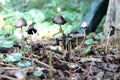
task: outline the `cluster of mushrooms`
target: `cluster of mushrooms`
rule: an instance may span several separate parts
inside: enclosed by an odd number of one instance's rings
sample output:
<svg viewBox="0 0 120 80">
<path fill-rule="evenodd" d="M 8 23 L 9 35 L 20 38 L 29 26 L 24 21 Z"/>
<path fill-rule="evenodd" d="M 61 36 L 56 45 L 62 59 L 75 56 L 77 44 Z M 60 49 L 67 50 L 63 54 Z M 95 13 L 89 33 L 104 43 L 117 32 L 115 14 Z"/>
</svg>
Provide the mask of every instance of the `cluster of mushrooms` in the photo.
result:
<svg viewBox="0 0 120 80">
<path fill-rule="evenodd" d="M 59 25 L 59 32 L 63 35 L 61 36 L 65 36 L 64 32 L 61 26 L 62 24 L 63 26 L 66 22 L 66 20 L 62 17 L 64 16 L 59 15 L 52 20 L 53 22 L 54 23 Z M 18 28 L 21 28 L 22 34 L 22 39 L 24 37 L 23 32 L 23 27 L 27 26 L 27 22 L 24 18 L 20 18 L 20 20 L 19 18 L 15 25 L 17 29 Z M 37 31 L 38 30 L 34 27 L 35 23 L 34 21 L 32 24 L 30 24 L 26 32 L 30 35 L 32 35 L 36 33 Z"/>
<path fill-rule="evenodd" d="M 27 26 L 27 22 L 24 18 L 20 18 L 16 23 L 15 25 L 17 28 L 21 28 L 21 31 L 23 31 L 23 27 L 26 26 Z M 35 23 L 33 22 L 34 23 L 30 24 L 26 32 L 30 35 L 32 35 L 37 32 L 37 29 L 34 27 Z"/>
</svg>

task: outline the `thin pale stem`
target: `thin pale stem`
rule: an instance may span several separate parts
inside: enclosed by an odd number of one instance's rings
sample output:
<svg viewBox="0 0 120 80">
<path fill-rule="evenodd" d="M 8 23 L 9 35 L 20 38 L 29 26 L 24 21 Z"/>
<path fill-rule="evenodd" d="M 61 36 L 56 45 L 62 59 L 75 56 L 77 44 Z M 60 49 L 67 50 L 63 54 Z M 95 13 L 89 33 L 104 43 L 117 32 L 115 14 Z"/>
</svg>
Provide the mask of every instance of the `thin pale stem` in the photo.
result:
<svg viewBox="0 0 120 80">
<path fill-rule="evenodd" d="M 23 29 L 21 26 L 21 31 L 23 43 L 22 51 L 24 52 L 25 44 L 24 36 Z"/>
<path fill-rule="evenodd" d="M 79 48 L 80 50 L 85 40 L 86 36 L 86 31 L 85 33 L 86 29 L 84 29 L 84 36 Z"/>
<path fill-rule="evenodd" d="M 110 31 L 108 34 L 108 38 L 107 39 L 105 52 L 107 53 L 108 51 L 108 46 L 110 38 Z"/>
</svg>

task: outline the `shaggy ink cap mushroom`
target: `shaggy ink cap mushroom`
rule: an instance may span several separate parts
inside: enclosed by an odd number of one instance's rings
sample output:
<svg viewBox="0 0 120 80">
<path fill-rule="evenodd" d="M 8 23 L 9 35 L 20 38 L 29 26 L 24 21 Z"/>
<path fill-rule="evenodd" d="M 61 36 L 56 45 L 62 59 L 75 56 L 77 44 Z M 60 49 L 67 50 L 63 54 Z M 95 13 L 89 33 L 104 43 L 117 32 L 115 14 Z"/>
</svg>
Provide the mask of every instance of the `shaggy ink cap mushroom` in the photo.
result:
<svg viewBox="0 0 120 80">
<path fill-rule="evenodd" d="M 20 18 L 20 20 L 19 18 L 15 25 L 17 28 L 24 27 L 22 26 L 27 26 L 27 23 L 25 19 L 24 18 Z"/>
<path fill-rule="evenodd" d="M 53 19 L 53 23 L 61 25 L 63 25 L 67 22 L 66 21 L 63 17 L 64 16 L 59 15 Z"/>
<path fill-rule="evenodd" d="M 34 23 L 30 24 L 26 32 L 30 35 L 32 35 L 37 32 L 37 29 L 34 27 L 35 23 L 33 22 Z"/>
</svg>

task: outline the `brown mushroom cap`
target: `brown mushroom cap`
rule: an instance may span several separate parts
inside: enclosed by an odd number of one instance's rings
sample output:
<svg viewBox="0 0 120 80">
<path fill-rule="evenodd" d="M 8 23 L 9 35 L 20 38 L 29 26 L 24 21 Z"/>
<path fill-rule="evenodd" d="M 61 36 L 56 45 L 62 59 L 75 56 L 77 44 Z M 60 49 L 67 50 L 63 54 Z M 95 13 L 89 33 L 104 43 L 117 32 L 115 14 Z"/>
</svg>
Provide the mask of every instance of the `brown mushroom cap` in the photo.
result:
<svg viewBox="0 0 120 80">
<path fill-rule="evenodd" d="M 53 23 L 57 24 L 62 25 L 66 23 L 66 20 L 62 17 L 64 16 L 58 15 L 57 17 L 53 19 Z"/>
<path fill-rule="evenodd" d="M 37 29 L 34 27 L 35 23 L 31 23 L 33 24 L 30 24 L 26 32 L 30 35 L 32 35 L 37 32 Z"/>
<path fill-rule="evenodd" d="M 20 18 L 20 20 L 19 18 L 15 25 L 18 29 L 19 28 L 23 26 L 27 26 L 27 23 L 25 19 L 24 18 Z"/>
</svg>

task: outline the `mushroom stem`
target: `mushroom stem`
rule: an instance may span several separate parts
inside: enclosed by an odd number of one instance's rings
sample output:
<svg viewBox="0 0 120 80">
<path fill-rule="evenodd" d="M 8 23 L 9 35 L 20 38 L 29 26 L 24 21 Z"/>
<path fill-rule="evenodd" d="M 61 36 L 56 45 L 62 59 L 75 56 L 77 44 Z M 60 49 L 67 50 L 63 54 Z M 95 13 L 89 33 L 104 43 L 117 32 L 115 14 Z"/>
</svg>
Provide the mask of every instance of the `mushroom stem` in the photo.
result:
<svg viewBox="0 0 120 80">
<path fill-rule="evenodd" d="M 106 55 L 108 51 L 108 47 L 110 38 L 110 30 L 107 37 L 107 40 L 105 49 Z"/>
<path fill-rule="evenodd" d="M 21 26 L 21 32 L 22 36 L 21 34 L 23 40 L 24 40 L 24 36 L 23 29 Z"/>
<path fill-rule="evenodd" d="M 83 39 L 80 45 L 79 49 L 81 49 L 82 46 L 86 38 L 86 27 L 84 30 L 84 34 L 83 32 L 84 36 Z"/>
<path fill-rule="evenodd" d="M 24 41 L 24 37 L 23 28 L 21 26 L 21 31 L 23 43 L 23 46 L 22 49 L 24 53 L 25 42 Z"/>
<path fill-rule="evenodd" d="M 60 32 L 61 32 L 64 37 L 65 35 L 61 26 L 60 24 Z"/>
</svg>

